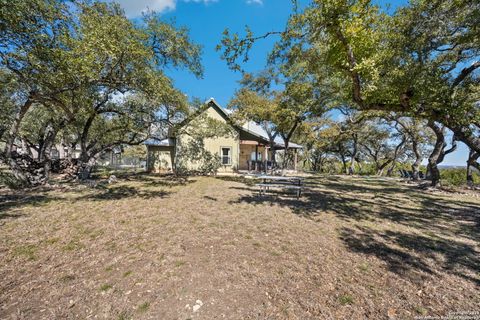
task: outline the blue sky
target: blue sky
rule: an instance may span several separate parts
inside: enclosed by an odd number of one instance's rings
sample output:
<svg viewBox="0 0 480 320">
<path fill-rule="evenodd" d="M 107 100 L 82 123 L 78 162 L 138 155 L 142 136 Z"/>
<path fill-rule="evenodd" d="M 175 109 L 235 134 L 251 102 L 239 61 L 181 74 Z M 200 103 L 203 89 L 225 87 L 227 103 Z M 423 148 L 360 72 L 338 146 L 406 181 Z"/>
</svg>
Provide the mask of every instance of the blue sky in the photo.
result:
<svg viewBox="0 0 480 320">
<path fill-rule="evenodd" d="M 239 73 L 234 72 L 227 68 L 225 61 L 220 59 L 220 53 L 215 50 L 216 45 L 221 41 L 223 29 L 228 28 L 233 32 L 242 32 L 247 24 L 256 33 L 260 34 L 268 31 L 281 30 L 288 18 L 292 8 L 291 0 L 115 0 L 121 4 L 129 18 L 136 18 L 147 8 L 161 12 L 166 19 L 174 19 L 177 25 L 189 27 L 191 39 L 203 46 L 203 65 L 205 70 L 203 79 L 197 79 L 186 71 L 171 69 L 166 72 L 175 81 L 175 85 L 190 97 L 197 97 L 205 100 L 211 97 L 225 107 L 238 87 Z M 249 63 L 244 66 L 247 71 L 261 70 L 265 65 L 266 57 L 273 45 L 275 37 L 257 43 L 252 49 Z M 447 156 L 443 164 L 454 165 L 464 165 L 467 158 L 467 147 L 461 143 L 457 152 Z M 398 6 L 406 4 L 405 0 L 389 1 L 391 12 Z M 387 2 L 376 0 L 379 5 L 386 8 Z M 307 2 L 300 0 L 301 4 Z"/>
</svg>

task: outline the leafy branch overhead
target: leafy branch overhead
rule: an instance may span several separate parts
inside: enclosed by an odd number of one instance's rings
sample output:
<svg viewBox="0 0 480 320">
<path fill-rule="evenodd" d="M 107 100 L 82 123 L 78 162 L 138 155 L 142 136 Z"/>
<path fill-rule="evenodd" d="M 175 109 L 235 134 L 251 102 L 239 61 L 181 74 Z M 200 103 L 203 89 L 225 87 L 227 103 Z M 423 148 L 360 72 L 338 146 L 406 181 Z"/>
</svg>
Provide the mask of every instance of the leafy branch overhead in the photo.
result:
<svg viewBox="0 0 480 320">
<path fill-rule="evenodd" d="M 328 0 L 323 1 L 313 1 L 299 10 L 293 12 L 283 30 L 256 35 L 247 27 L 244 36 L 226 30 L 217 49 L 222 51 L 222 57 L 231 69 L 243 71 L 243 64 L 248 61 L 250 52 L 256 42 L 268 37 L 279 36 L 277 41 L 267 61 L 268 68 L 288 79 L 292 75 L 284 70 L 299 67 L 329 107 L 350 106 L 361 111 L 394 112 L 402 116 L 440 124 L 452 132 L 458 141 L 464 142 L 475 154 L 480 154 L 480 71 L 479 23 L 480 3 L 466 0 L 455 1 L 427 0 L 414 1 L 390 13 L 369 0 Z"/>
<path fill-rule="evenodd" d="M 141 21 L 133 22 L 128 19 L 118 4 L 98 1 L 35 1 L 3 1 L 0 10 L 0 66 L 2 74 L 12 85 L 1 95 L 13 108 L 7 119 L 2 120 L 1 138 L 6 146 L 2 156 L 21 180 L 32 180 L 27 167 L 23 167 L 15 159 L 14 145 L 20 140 L 29 140 L 33 146 L 46 137 L 45 130 L 49 130 L 49 144 L 60 143 L 79 146 L 81 150 L 80 162 L 82 166 L 91 162 L 102 152 L 126 144 L 137 144 L 158 133 L 165 132 L 175 118 L 181 118 L 180 114 L 188 112 L 188 103 L 183 93 L 174 87 L 172 81 L 164 72 L 165 67 L 185 68 L 198 77 L 202 77 L 201 47 L 191 41 L 186 28 L 177 28 L 173 23 L 162 20 L 158 14 L 150 11 Z M 48 124 L 39 130 L 29 124 L 28 117 L 40 113 Z M 46 166 L 42 175 L 47 176 L 50 154 L 46 152 L 32 161 Z"/>
</svg>

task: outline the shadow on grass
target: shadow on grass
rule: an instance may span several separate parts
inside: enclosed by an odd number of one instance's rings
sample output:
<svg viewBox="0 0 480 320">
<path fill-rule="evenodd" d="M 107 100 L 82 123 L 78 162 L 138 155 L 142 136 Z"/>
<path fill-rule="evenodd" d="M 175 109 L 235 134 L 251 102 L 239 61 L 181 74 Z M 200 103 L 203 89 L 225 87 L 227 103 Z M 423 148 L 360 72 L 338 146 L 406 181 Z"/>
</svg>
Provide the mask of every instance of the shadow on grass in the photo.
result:
<svg viewBox="0 0 480 320">
<path fill-rule="evenodd" d="M 252 186 L 259 182 L 259 180 L 251 178 L 247 178 L 239 176 L 216 176 L 215 178 L 219 180 L 225 181 L 232 182 L 242 183 L 249 186 Z"/>
<path fill-rule="evenodd" d="M 121 186 L 114 186 L 95 191 L 94 193 L 90 193 L 86 195 L 78 197 L 77 200 L 96 200 L 100 201 L 111 200 L 117 200 L 134 197 L 139 197 L 144 199 L 157 198 L 162 198 L 167 197 L 170 193 L 163 190 L 147 190 L 143 188 L 136 187 L 130 186 Z"/>
<path fill-rule="evenodd" d="M 116 177 L 123 181 L 138 182 L 142 183 L 146 187 L 168 187 L 183 186 L 187 185 L 196 181 L 196 180 L 188 176 L 180 176 L 172 174 L 159 174 L 143 172 L 123 172 Z"/>
<path fill-rule="evenodd" d="M 373 211 L 374 202 L 364 199 L 345 197 L 339 196 L 334 192 L 326 191 L 318 192 L 310 189 L 302 194 L 301 199 L 296 199 L 294 192 L 271 191 L 265 195 L 260 195 L 255 191 L 251 194 L 245 194 L 230 203 L 246 203 L 258 205 L 263 205 L 267 203 L 278 205 L 284 207 L 289 207 L 295 214 L 312 219 L 326 211 L 332 211 L 344 218 L 350 220 L 374 220 Z M 229 187 L 232 189 L 247 191 L 253 191 L 252 187 Z"/>
<path fill-rule="evenodd" d="M 207 200 L 213 201 L 217 202 L 215 201 L 218 201 L 218 199 L 214 197 L 208 196 L 204 196 L 203 198 Z"/>
<path fill-rule="evenodd" d="M 340 229 L 340 237 L 348 248 L 355 252 L 374 256 L 386 262 L 389 270 L 414 281 L 422 281 L 426 274 L 435 274 L 441 271 L 456 275 L 480 285 L 480 253 L 476 251 L 474 247 L 470 245 L 436 236 L 430 237 L 423 235 L 388 230 L 384 231 L 373 230 L 368 228 L 345 228 Z"/>
<path fill-rule="evenodd" d="M 19 212 L 9 212 L 13 209 L 20 208 L 24 206 L 33 206 L 38 207 L 43 206 L 47 204 L 52 201 L 57 200 L 57 198 L 42 194 L 35 195 L 21 194 L 9 194 L 7 195 L 0 195 L 0 220 L 4 219 L 13 218 L 17 218 L 23 216 L 23 214 Z"/>
<path fill-rule="evenodd" d="M 246 203 L 262 205 L 268 204 L 291 208 L 292 212 L 306 218 L 318 221 L 323 213 L 330 212 L 345 222 L 347 226 L 352 226 L 358 222 L 366 221 L 373 222 L 381 228 L 390 229 L 379 231 L 358 227 L 340 229 L 341 239 L 351 251 L 372 255 L 385 261 L 392 272 L 414 279 L 414 274 L 435 273 L 438 269 L 479 283 L 480 271 L 480 254 L 474 246 L 459 242 L 460 239 L 480 242 L 480 205 L 467 200 L 456 200 L 443 198 L 439 195 L 425 192 L 414 186 L 404 186 L 395 181 L 379 179 L 368 179 L 357 178 L 345 179 L 334 177 L 306 179 L 307 190 L 299 201 L 291 195 L 271 196 L 259 196 L 251 186 L 234 186 L 230 188 L 251 191 L 243 194 L 231 203 Z M 399 230 L 412 230 L 408 234 Z"/>
</svg>

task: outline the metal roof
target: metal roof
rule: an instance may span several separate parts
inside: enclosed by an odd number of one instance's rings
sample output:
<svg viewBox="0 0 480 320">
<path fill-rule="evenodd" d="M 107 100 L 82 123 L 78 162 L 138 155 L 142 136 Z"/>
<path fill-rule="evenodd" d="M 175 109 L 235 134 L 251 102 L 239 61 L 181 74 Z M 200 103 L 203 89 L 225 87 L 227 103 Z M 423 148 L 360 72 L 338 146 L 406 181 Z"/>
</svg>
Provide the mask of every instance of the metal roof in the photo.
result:
<svg viewBox="0 0 480 320">
<path fill-rule="evenodd" d="M 267 132 L 258 124 L 252 121 L 248 121 L 240 127 L 237 128 L 250 134 L 258 137 L 268 142 L 269 138 Z M 174 146 L 175 144 L 172 138 L 171 138 L 161 140 L 159 139 L 151 139 L 147 140 L 144 144 L 148 146 Z M 212 102 L 217 108 L 216 109 L 223 113 L 226 118 L 229 118 L 232 112 L 223 108 L 216 102 L 214 98 L 211 98 L 204 103 L 207 105 Z M 277 148 L 284 148 L 285 146 L 282 138 L 278 134 L 274 141 Z M 289 141 L 289 148 L 300 149 L 304 148 L 300 145 Z"/>
<path fill-rule="evenodd" d="M 249 132 L 262 137 L 268 141 L 269 141 L 268 135 L 266 131 L 259 125 L 253 121 L 249 121 L 243 125 L 241 127 Z M 274 141 L 277 146 L 281 147 L 285 147 L 283 140 L 280 136 L 277 135 Z M 289 148 L 294 148 L 301 149 L 302 147 L 301 145 L 291 142 L 289 142 Z"/>
<path fill-rule="evenodd" d="M 168 138 L 166 139 L 161 140 L 159 139 L 149 139 L 144 142 L 145 145 L 150 146 L 174 146 L 175 144 L 173 140 L 174 139 Z"/>
<path fill-rule="evenodd" d="M 248 121 L 239 129 L 243 129 L 249 133 L 253 134 L 262 138 L 269 142 L 269 138 L 267 132 L 258 124 L 252 121 Z M 226 117 L 230 117 L 231 111 L 223 108 L 216 102 L 214 98 L 210 98 L 210 99 L 206 101 L 206 104 L 213 103 L 223 112 Z M 284 141 L 281 137 L 277 135 L 274 141 L 278 147 L 285 147 Z M 289 141 L 289 148 L 301 149 L 304 148 L 300 145 Z"/>
</svg>

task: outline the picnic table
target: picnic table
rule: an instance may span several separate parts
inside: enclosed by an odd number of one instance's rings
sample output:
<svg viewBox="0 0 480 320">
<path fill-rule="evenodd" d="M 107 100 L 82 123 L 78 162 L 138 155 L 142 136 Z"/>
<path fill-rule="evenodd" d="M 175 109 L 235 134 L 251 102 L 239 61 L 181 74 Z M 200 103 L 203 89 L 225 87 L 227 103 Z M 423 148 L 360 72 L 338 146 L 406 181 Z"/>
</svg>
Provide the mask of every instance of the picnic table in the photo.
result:
<svg viewBox="0 0 480 320">
<path fill-rule="evenodd" d="M 256 178 L 262 179 L 262 183 L 256 184 L 257 187 L 259 187 L 259 195 L 266 195 L 266 192 L 272 189 L 294 190 L 298 199 L 300 198 L 301 194 L 304 189 L 303 183 L 305 179 L 301 177 L 287 176 L 277 176 L 261 175 Z"/>
</svg>

